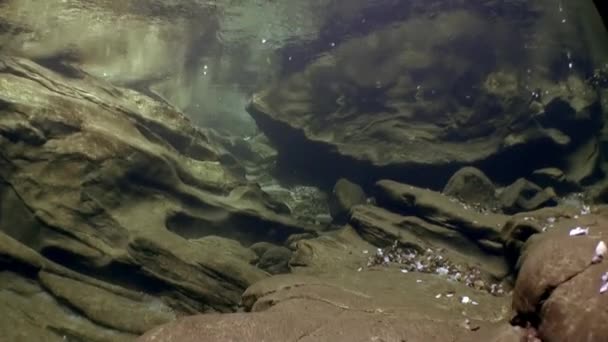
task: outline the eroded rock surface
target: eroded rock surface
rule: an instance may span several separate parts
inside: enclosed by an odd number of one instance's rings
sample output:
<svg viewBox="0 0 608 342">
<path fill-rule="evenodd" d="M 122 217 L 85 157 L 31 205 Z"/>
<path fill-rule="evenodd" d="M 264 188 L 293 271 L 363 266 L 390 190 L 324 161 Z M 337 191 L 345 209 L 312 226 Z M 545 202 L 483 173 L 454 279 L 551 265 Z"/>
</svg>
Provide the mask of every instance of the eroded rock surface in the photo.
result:
<svg viewBox="0 0 608 342">
<path fill-rule="evenodd" d="M 65 303 L 76 310 L 67 312 L 89 327 L 81 332 L 84 340 L 109 341 L 139 334 L 154 325 L 186 313 L 234 311 L 240 302 L 241 293 L 251 284 L 270 275 L 255 266 L 256 255 L 244 247 L 263 240 L 283 245 L 292 234 L 315 233 L 314 227 L 295 222 L 257 186 L 246 181 L 238 165 L 230 162 L 227 152 L 205 131 L 195 128 L 186 117 L 171 106 L 130 90 L 115 87 L 85 74 L 67 76 L 52 72 L 26 59 L 2 57 L 0 63 L 0 227 L 3 276 L 40 293 L 40 298 L 51 306 L 44 310 L 65 310 Z M 32 332 L 43 334 L 41 340 L 52 340 L 62 336 L 62 332 L 79 330 L 65 325 L 55 329 L 39 330 L 53 320 L 62 321 L 41 312 L 28 322 Z M 139 303 L 117 298 L 111 286 L 123 286 L 125 291 L 143 292 L 151 298 L 149 302 Z M 73 270 L 79 276 L 58 274 L 51 262 Z M 4 296 L 21 312 L 28 312 L 28 308 L 5 292 Z M 83 279 L 86 275 L 93 276 L 100 291 Z M 159 307 L 166 308 L 167 314 L 159 312 Z M 112 303 L 99 308 L 99 302 Z"/>
<path fill-rule="evenodd" d="M 434 191 L 396 182 L 391 180 L 382 180 L 376 183 L 376 198 L 378 205 L 405 215 L 417 216 L 433 224 L 458 231 L 477 242 L 488 250 L 502 250 L 502 240 L 500 236 L 500 231 L 508 216 L 482 211 Z"/>
<path fill-rule="evenodd" d="M 341 43 L 302 70 L 267 87 L 252 97 L 248 109 L 260 128 L 275 144 L 286 167 L 302 169 L 331 185 L 340 177 L 346 177 L 367 187 L 379 179 L 388 178 L 412 184 L 440 189 L 454 172 L 464 166 L 478 166 L 494 180 L 510 182 L 546 165 L 567 164 L 566 174 L 577 182 L 589 181 L 598 169 L 598 134 L 602 125 L 600 98 L 580 72 L 566 72 L 558 68 L 547 68 L 547 58 L 555 52 L 546 44 L 533 52 L 522 49 L 522 42 L 533 36 L 551 41 L 551 32 L 529 23 L 550 20 L 552 15 L 542 5 L 520 3 L 517 12 L 522 11 L 521 25 L 515 23 L 518 19 L 489 16 L 480 8 L 474 9 L 460 4 L 443 11 L 423 14 Z M 504 51 L 518 55 L 517 62 L 535 66 L 527 74 L 514 71 L 521 69 Z M 511 30 L 514 25 L 529 33 L 519 36 Z M 425 32 L 425 39 L 420 39 L 418 32 Z"/>
<path fill-rule="evenodd" d="M 518 341 L 522 333 L 505 322 L 509 310 L 507 297 L 497 297 L 468 288 L 461 284 L 448 282 L 439 275 L 421 274 L 405 274 L 392 267 L 372 268 L 358 271 L 347 265 L 354 259 L 362 260 L 362 254 L 355 255 L 349 252 L 350 248 L 342 248 L 344 242 L 352 248 L 356 239 L 351 231 L 346 230 L 334 237 L 343 243 L 315 243 L 315 251 L 325 251 L 320 258 L 330 262 L 329 254 L 333 257 L 335 267 L 316 264 L 328 272 L 316 276 L 301 275 L 288 275 L 276 276 L 255 284 L 243 294 L 243 303 L 250 313 L 193 316 L 156 328 L 142 336 L 138 341 L 196 341 L 203 335 L 211 340 L 228 340 L 242 341 L 259 340 L 286 341 L 367 341 L 371 340 L 400 341 L 466 341 L 476 339 L 487 341 Z M 476 302 L 466 304 L 462 303 L 464 296 Z"/>
</svg>

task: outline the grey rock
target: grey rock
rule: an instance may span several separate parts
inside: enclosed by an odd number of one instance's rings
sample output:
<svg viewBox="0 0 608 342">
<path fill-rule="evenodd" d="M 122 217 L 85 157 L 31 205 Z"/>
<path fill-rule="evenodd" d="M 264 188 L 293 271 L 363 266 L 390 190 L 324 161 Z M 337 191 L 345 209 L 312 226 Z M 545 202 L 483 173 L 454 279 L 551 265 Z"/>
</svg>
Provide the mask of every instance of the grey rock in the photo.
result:
<svg viewBox="0 0 608 342">
<path fill-rule="evenodd" d="M 504 212 L 508 214 L 513 214 L 522 211 L 531 211 L 539 208 L 543 206 L 553 206 L 557 205 L 557 196 L 554 190 L 550 187 L 544 189 L 537 185 L 523 178 L 520 178 L 512 184 L 503 189 L 500 193 L 499 198 L 500 204 Z"/>
<path fill-rule="evenodd" d="M 338 180 L 334 187 L 329 200 L 329 205 L 330 213 L 335 222 L 339 223 L 343 223 L 347 221 L 347 217 L 350 210 L 353 206 L 366 203 L 367 197 L 362 188 L 358 185 L 346 179 L 343 178 Z"/>
<path fill-rule="evenodd" d="M 493 209 L 496 205 L 497 199 L 495 194 L 496 190 L 492 181 L 479 169 L 472 167 L 465 167 L 456 172 L 449 180 L 443 190 L 443 194 L 457 198 L 468 204 L 487 209 Z"/>
<path fill-rule="evenodd" d="M 293 252 L 289 249 L 285 247 L 272 247 L 267 250 L 260 258 L 258 263 L 258 267 L 269 272 L 269 273 L 274 274 L 286 273 L 290 270 L 289 266 L 289 262 L 292 256 Z"/>
<path fill-rule="evenodd" d="M 458 202 L 438 192 L 388 180 L 382 180 L 376 183 L 376 199 L 379 206 L 403 215 L 419 217 L 432 224 L 455 230 L 476 241 L 486 240 L 501 244 L 502 240 L 500 233 L 502 227 L 509 217 L 505 215 L 481 212 L 473 207 Z"/>
<path fill-rule="evenodd" d="M 551 187 L 551 188 L 555 189 L 558 194 L 564 194 L 572 192 L 581 191 L 581 187 L 574 181 L 568 178 L 563 171 L 557 168 L 542 168 L 534 171 L 529 177 L 531 182 L 538 185 L 543 188 Z"/>
<path fill-rule="evenodd" d="M 488 66 L 488 57 L 478 53 L 478 49 L 462 49 L 462 44 L 480 45 L 489 55 L 498 56 L 511 49 L 496 43 L 510 41 L 507 31 L 487 31 L 487 27 L 495 24 L 487 15 L 461 3 L 438 13 L 422 15 L 347 41 L 330 50 L 300 71 L 272 83 L 252 96 L 247 109 L 260 128 L 276 146 L 279 156 L 307 174 L 328 182 L 339 177 L 345 177 L 368 188 L 378 179 L 390 179 L 433 188 L 443 187 L 456 168 L 469 165 L 490 166 L 486 171 L 491 179 L 512 179 L 513 174 L 522 178 L 549 161 L 561 166 L 572 153 L 587 137 L 597 136 L 602 128 L 597 92 L 575 71 L 558 78 L 548 72 L 536 72 L 531 80 L 543 90 L 542 100 L 530 101 L 531 93 L 520 85 L 532 76 L 512 72 L 520 67 L 505 58 L 497 65 Z M 546 56 L 560 55 L 542 48 L 527 56 L 536 60 L 529 65 L 546 65 Z M 580 170 L 571 163 L 575 171 L 564 170 L 572 179 L 585 178 L 591 169 Z M 526 3 L 521 6 L 541 16 L 549 15 L 542 7 Z M 425 31 L 429 39 L 419 40 L 414 32 Z M 514 153 L 524 159 L 518 163 L 512 163 Z M 378 60 L 384 60 L 379 67 L 370 68 Z M 444 25 L 451 27 L 448 33 L 440 28 Z M 531 37 L 541 33 L 534 31 Z M 512 49 L 522 48 L 515 44 Z"/>
<path fill-rule="evenodd" d="M 268 250 L 275 247 L 280 247 L 276 245 L 268 242 L 258 242 L 253 244 L 249 247 L 258 257 L 260 257 Z"/>
</svg>

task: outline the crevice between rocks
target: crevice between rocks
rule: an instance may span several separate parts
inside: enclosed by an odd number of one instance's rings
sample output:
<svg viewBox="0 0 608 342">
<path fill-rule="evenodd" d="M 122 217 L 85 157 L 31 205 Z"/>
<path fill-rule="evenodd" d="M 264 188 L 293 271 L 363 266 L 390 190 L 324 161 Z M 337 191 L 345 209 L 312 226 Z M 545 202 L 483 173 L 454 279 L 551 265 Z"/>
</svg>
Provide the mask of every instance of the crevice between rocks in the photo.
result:
<svg viewBox="0 0 608 342">
<path fill-rule="evenodd" d="M 548 285 L 545 290 L 539 298 L 538 302 L 535 307 L 534 312 L 527 313 L 521 314 L 519 313 L 512 318 L 510 322 L 513 326 L 519 326 L 524 328 L 531 327 L 538 329 L 542 322 L 542 318 L 541 314 L 543 306 L 557 288 L 571 280 L 593 266 L 593 264 L 589 264 L 581 270 L 576 272 L 557 284 L 553 285 Z"/>
</svg>

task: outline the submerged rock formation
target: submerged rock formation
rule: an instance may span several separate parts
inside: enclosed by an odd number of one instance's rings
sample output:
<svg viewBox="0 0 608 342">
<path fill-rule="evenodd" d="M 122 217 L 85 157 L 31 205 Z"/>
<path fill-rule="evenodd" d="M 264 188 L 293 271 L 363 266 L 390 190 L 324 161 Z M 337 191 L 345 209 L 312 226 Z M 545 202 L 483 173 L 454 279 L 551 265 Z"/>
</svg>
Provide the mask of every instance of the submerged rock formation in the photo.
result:
<svg viewBox="0 0 608 342">
<path fill-rule="evenodd" d="M 500 341 L 499 337 L 505 334 L 512 335 L 510 341 L 518 341 L 517 328 L 510 327 L 501 320 L 508 307 L 503 299 L 490 296 L 481 296 L 458 286 L 452 287 L 431 276 L 407 276 L 393 270 L 380 270 L 373 272 L 342 272 L 340 278 L 326 279 L 297 276 L 282 276 L 263 281 L 248 289 L 244 296 L 244 301 L 251 312 L 222 315 L 202 315 L 189 317 L 157 328 L 145 334 L 137 341 L 174 341 L 189 342 L 200 341 L 201 336 L 214 341 L 226 340 L 247 341 L 374 341 L 469 341 L 473 340 Z M 460 303 L 467 294 L 479 301 L 479 305 Z M 437 298 L 438 294 L 459 293 L 453 296 Z"/>
<path fill-rule="evenodd" d="M 524 321 L 535 326 L 539 338 L 543 341 L 570 341 L 574 340 L 597 341 L 604 339 L 608 332 L 605 322 L 607 318 L 606 306 L 608 302 L 604 287 L 608 280 L 606 274 L 606 261 L 595 256 L 598 244 L 606 239 L 606 229 L 608 208 L 601 206 L 590 211 L 559 210 L 545 210 L 526 214 L 507 225 L 505 232 L 513 242 L 525 240 L 527 242 L 511 245 L 521 253 L 517 259 L 518 275 L 513 295 L 513 308 L 516 314 L 513 322 L 520 323 Z"/>
<path fill-rule="evenodd" d="M 270 275 L 254 265 L 255 254 L 244 247 L 261 240 L 284 244 L 292 234 L 315 233 L 314 227 L 297 223 L 287 216 L 256 186 L 245 181 L 239 166 L 205 131 L 195 128 L 185 116 L 169 105 L 131 90 L 119 88 L 85 74 L 61 75 L 25 59 L 0 57 L 0 259 L 3 294 L 2 306 L 11 308 L 11 314 L 0 317 L 0 326 L 16 326 L 20 329 L 6 329 L 16 338 L 29 331 L 39 340 L 52 341 L 68 336 L 83 340 L 116 341 L 135 336 L 155 325 L 187 313 L 235 311 L 242 293 L 249 285 Z M 28 302 L 31 295 L 37 298 L 35 302 Z"/>
<path fill-rule="evenodd" d="M 329 187 L 340 177 L 345 177 L 368 188 L 377 180 L 384 178 L 440 189 L 459 167 L 477 166 L 496 182 L 506 184 L 541 167 L 558 166 L 573 180 L 580 183 L 591 182 L 598 174 L 599 160 L 598 148 L 602 119 L 600 97 L 592 84 L 585 81 L 584 71 L 573 70 L 565 72 L 556 59 L 549 67 L 538 65 L 539 55 L 556 52 L 545 46 L 534 52 L 522 50 L 522 43 L 536 28 L 530 22 L 546 16 L 538 6 L 522 4 L 533 13 L 531 20 L 522 19 L 521 30 L 516 35 L 511 28 L 518 23 L 506 18 L 487 17 L 483 11 L 452 9 L 426 16 L 421 15 L 342 43 L 326 53 L 302 70 L 277 81 L 252 97 L 248 109 L 260 127 L 279 149 L 279 161 L 291 170 L 296 169 Z M 425 32 L 424 40 L 419 37 L 419 32 Z M 526 71 L 520 65 L 531 65 Z"/>
<path fill-rule="evenodd" d="M 248 109 L 264 133 L 241 138 L 200 128 L 167 101 L 186 107 L 201 59 L 200 52 L 215 34 L 217 20 L 205 20 L 215 7 L 196 0 L 107 2 L 74 1 L 22 2 L 11 0 L 0 3 L 1 53 L 20 57 L 0 56 L 0 306 L 0 329 L 9 341 L 116 341 L 201 340 L 329 340 L 514 341 L 541 339 L 552 342 L 605 336 L 605 294 L 608 284 L 603 257 L 593 256 L 605 234 L 606 207 L 566 207 L 571 199 L 557 197 L 585 188 L 602 176 L 606 135 L 597 83 L 585 79 L 585 43 L 573 46 L 565 61 L 548 43 L 556 32 L 536 35 L 535 25 L 551 23 L 541 3 L 514 1 L 499 6 L 507 12 L 497 16 L 490 1 L 432 3 L 420 0 L 408 2 L 412 13 L 393 25 L 372 29 L 331 45 L 320 58 L 253 95 Z M 317 188 L 297 183 L 307 174 L 336 190 L 329 197 Z M 293 171 L 279 183 L 271 174 L 277 158 L 279 167 Z M 599 201 L 608 197 L 605 184 L 598 185 L 592 197 Z M 356 1 L 348 17 L 359 22 L 357 10 L 365 1 Z M 538 47 L 526 51 L 524 40 Z M 58 29 L 47 30 L 51 17 Z"/>
<path fill-rule="evenodd" d="M 557 287 L 539 314 L 536 303 L 557 280 L 533 281 L 543 274 L 534 267 L 546 263 L 547 255 L 534 252 L 550 234 L 534 237 L 543 231 L 521 213 L 511 216 L 489 212 L 438 192 L 388 180 L 376 182 L 373 201 L 350 205 L 344 228 L 325 232 L 289 217 L 290 211 L 245 177 L 243 167 L 210 132 L 193 127 L 189 120 L 171 106 L 131 90 L 118 88 L 84 73 L 61 75 L 22 58 L 0 57 L 0 302 L 10 313 L 0 317 L 0 325 L 11 339 L 110 341 L 129 341 L 143 334 L 142 341 L 154 338 L 197 338 L 203 328 L 207 336 L 245 338 L 276 338 L 333 339 L 340 335 L 445 341 L 446 336 L 458 340 L 514 341 L 533 330 L 509 326 L 510 270 L 518 271 L 513 302 L 521 320 L 541 317 L 531 323 L 540 336 L 547 336 L 576 317 L 558 314 L 572 301 Z M 603 220 L 594 213 L 579 224 Z"/>
</svg>

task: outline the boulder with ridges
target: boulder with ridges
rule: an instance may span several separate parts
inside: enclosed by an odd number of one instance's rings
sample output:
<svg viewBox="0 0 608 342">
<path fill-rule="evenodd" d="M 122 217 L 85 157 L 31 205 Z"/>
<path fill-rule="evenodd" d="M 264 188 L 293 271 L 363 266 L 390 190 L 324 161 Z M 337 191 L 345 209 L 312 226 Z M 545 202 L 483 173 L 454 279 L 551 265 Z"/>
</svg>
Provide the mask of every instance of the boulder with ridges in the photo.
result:
<svg viewBox="0 0 608 342">
<path fill-rule="evenodd" d="M 28 258 L 0 257 L 0 268 L 14 271 L 9 277 L 26 278 L 47 297 L 53 310 L 64 310 L 66 302 L 79 309 L 75 316 L 90 323 L 81 340 L 118 341 L 119 336 L 131 336 L 171 318 L 153 310 L 163 306 L 178 316 L 185 313 L 234 311 L 238 307 L 241 293 L 251 284 L 270 275 L 252 264 L 256 256 L 233 240 L 247 246 L 260 240 L 283 244 L 293 234 L 316 233 L 315 228 L 297 222 L 285 215 L 273 200 L 251 185 L 229 164 L 224 164 L 226 152 L 205 130 L 195 128 L 185 116 L 170 105 L 128 89 L 118 88 L 84 73 L 75 78 L 54 72 L 25 59 L 0 57 L 0 234 L 6 237 L 0 245 L 0 256 L 20 250 Z M 41 314 L 32 316 L 31 326 L 61 325 L 58 330 L 47 330 L 43 340 L 52 340 L 70 326 L 65 317 Z M 146 293 L 151 298 L 149 302 L 138 303 L 114 297 L 116 285 L 124 284 L 127 275 L 129 290 Z M 51 261 L 77 271 L 67 278 L 47 266 Z M 98 291 L 84 283 L 84 274 L 96 274 Z M 9 299 L 18 311 L 29 311 L 19 298 Z M 131 317 L 147 316 L 137 322 L 120 319 L 128 311 Z M 106 300 L 116 302 L 101 309 L 94 303 Z M 92 298 L 79 298 L 75 293 L 97 293 Z M 9 317 L 1 316 L 0 325 L 8 324 Z M 223 238 L 220 243 L 213 243 L 211 235 Z"/>
</svg>

